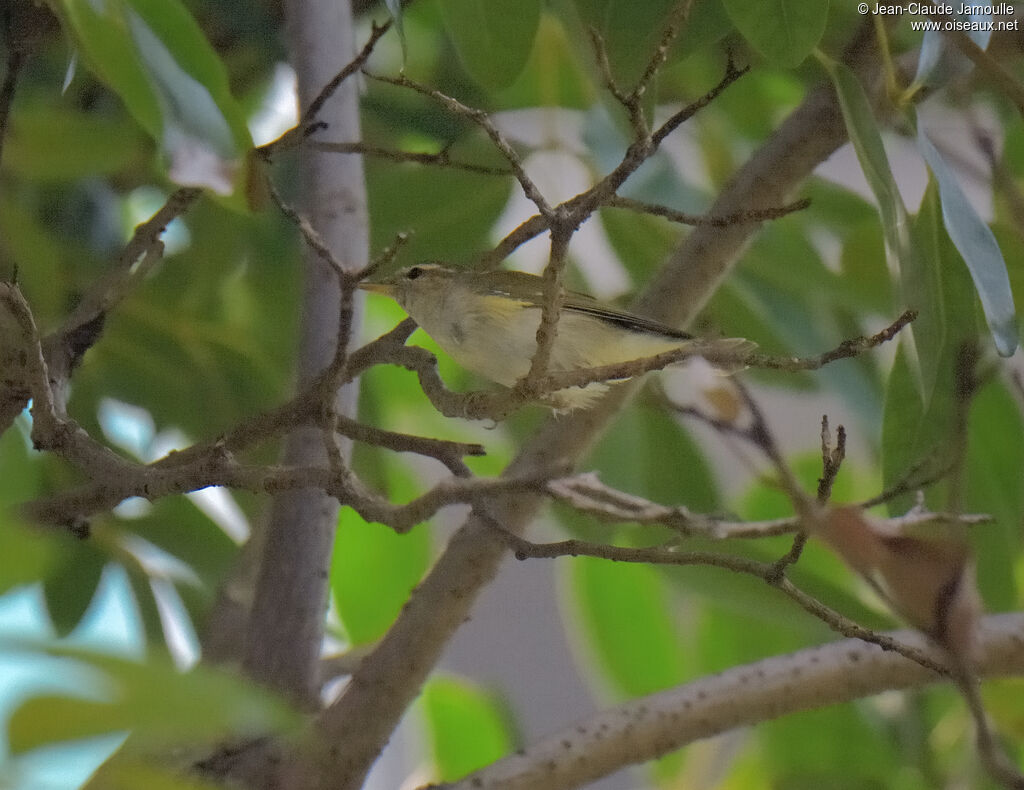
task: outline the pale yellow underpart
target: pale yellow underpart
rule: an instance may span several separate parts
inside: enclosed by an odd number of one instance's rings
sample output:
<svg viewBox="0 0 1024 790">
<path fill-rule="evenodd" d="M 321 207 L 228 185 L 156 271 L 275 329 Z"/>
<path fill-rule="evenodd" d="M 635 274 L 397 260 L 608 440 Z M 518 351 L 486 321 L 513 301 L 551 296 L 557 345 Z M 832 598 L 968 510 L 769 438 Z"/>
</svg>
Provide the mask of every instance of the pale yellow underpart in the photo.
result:
<svg viewBox="0 0 1024 790">
<path fill-rule="evenodd" d="M 421 327 L 462 367 L 499 384 L 510 387 L 527 374 L 537 347 L 536 336 L 542 313 L 540 307 L 497 295 L 474 295 L 474 299 L 457 299 L 458 286 L 454 286 L 443 301 L 457 301 L 462 310 L 456 310 L 450 303 L 440 310 L 423 309 L 414 296 L 404 306 Z M 679 347 L 688 341 L 642 332 L 628 331 L 589 315 L 564 310 L 559 321 L 547 372 L 553 373 L 625 362 L 653 355 Z M 594 383 L 581 387 L 567 388 L 551 394 L 549 399 L 559 412 L 585 407 L 607 390 L 606 383 Z"/>
</svg>

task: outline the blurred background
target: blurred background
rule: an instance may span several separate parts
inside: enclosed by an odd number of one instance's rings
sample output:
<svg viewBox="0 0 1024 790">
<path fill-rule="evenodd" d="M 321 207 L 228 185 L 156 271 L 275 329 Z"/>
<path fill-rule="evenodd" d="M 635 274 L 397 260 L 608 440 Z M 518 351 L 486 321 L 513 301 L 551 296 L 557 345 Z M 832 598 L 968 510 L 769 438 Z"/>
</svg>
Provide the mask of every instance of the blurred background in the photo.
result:
<svg viewBox="0 0 1024 790">
<path fill-rule="evenodd" d="M 410 788 L 463 773 L 602 707 L 732 666 L 833 639 L 829 629 L 756 581 L 710 568 L 657 568 L 579 559 L 510 560 L 476 607 L 368 781 L 375 790 Z M 94 523 L 92 540 L 43 539 L 0 521 L 0 713 L 17 748 L 6 748 L 0 787 L 40 790 L 77 787 L 120 744 L 147 697 L 128 694 L 104 736 L 66 739 L 52 718 L 77 700 L 108 704 L 110 688 L 98 672 L 125 683 L 122 666 L 96 662 L 93 651 L 184 669 L 194 666 L 210 606 L 267 504 L 249 494 L 210 489 L 183 497 L 127 502 Z M 167 228 L 164 261 L 114 312 L 73 378 L 68 411 L 85 428 L 131 458 L 147 461 L 218 434 L 247 416 L 282 402 L 291 393 L 298 323 L 301 243 L 295 228 L 273 208 L 255 211 L 210 194 Z M 115 259 L 135 225 L 153 215 L 175 187 L 164 141 L 148 132 L 47 7 L 32 8 L 33 53 L 20 73 L 0 164 L 0 277 L 18 280 L 43 332 L 52 330 Z M 472 47 L 474 20 L 441 0 L 415 0 L 401 13 L 404 42 L 392 31 L 377 44 L 369 71 L 406 75 L 491 112 L 549 202 L 570 198 L 616 166 L 631 138 L 622 110 L 601 86 L 586 28 L 592 24 L 604 36 L 613 73 L 626 86 L 643 70 L 671 2 L 526 2 L 484 57 Z M 887 325 L 907 306 L 869 184 L 849 144 L 823 164 L 800 192 L 812 207 L 766 224 L 691 330 L 751 339 L 768 353 L 810 356 Z M 600 790 L 643 788 L 919 788 L 987 786 L 974 765 L 969 718 L 952 690 L 886 694 L 730 733 L 592 785 Z M 753 70 L 687 123 L 628 181 L 621 195 L 701 214 L 730 177 L 827 73 L 813 56 L 786 63 L 737 22 L 737 2 L 699 0 L 646 102 L 656 120 L 702 95 L 722 77 L 728 53 Z M 753 520 L 788 515 L 790 504 L 762 475 L 769 471 L 753 450 L 673 413 L 663 401 L 693 402 L 695 372 L 656 374 L 581 466 L 616 488 L 666 504 Z M 789 460 L 810 491 L 820 473 L 820 418 L 846 426 L 851 444 L 832 499 L 852 503 L 875 495 L 900 471 L 885 467 L 886 421 L 892 417 L 893 344 L 812 374 L 743 372 Z M 410 231 L 395 267 L 426 259 L 466 266 L 534 212 L 510 178 L 366 157 L 373 253 Z M 1024 127 L 1011 102 L 965 69 L 916 108 L 916 116 L 999 241 L 1016 296 L 1024 279 L 1018 185 L 1024 164 Z M 329 654 L 371 645 L 383 635 L 466 511 L 450 507 L 402 537 L 343 508 L 332 565 Z M 965 508 L 994 514 L 997 522 L 975 532 L 980 589 L 991 611 L 1020 608 L 1023 447 L 1019 389 L 1005 373 L 990 378 L 971 411 Z M 286 59 L 280 3 L 181 0 L 220 62 L 254 145 L 272 141 L 296 122 L 295 77 Z M 571 241 L 571 286 L 626 305 L 689 231 L 660 217 L 602 208 Z M 497 475 L 544 415 L 529 407 L 498 426 L 445 419 L 434 411 L 408 371 L 378 365 L 360 379 L 359 418 L 389 429 L 484 444 L 489 454 L 468 460 L 477 474 Z M 362 80 L 362 137 L 381 148 L 436 153 L 488 167 L 504 163 L 480 131 L 412 91 Z M 812 543 L 791 576 L 796 584 L 867 627 L 887 628 L 897 623 L 873 593 L 827 550 Z M 68 466 L 32 450 L 27 411 L 0 438 L 0 511 L 76 482 Z M 429 460 L 356 445 L 354 463 L 359 475 L 394 501 L 407 501 L 444 475 Z M 909 213 L 928 212 L 929 174 L 906 119 L 898 114 L 882 140 Z M 658 542 L 664 529 L 602 523 L 555 505 L 536 525 L 531 538 Z M 822 6 L 817 48 L 835 59 L 869 21 L 849 2 Z M 1024 684 L 1007 679 L 990 685 L 991 712 L 1010 740 L 1024 739 Z M 392 328 L 405 314 L 388 299 L 371 296 L 360 333 L 365 342 Z M 901 19 L 884 33 L 893 57 L 914 60 L 924 38 Z M 298 149 L 275 160 L 271 178 L 287 200 L 296 200 Z M 548 259 L 542 236 L 514 252 L 505 265 L 537 273 Z M 993 37 L 988 50 L 1020 75 L 1021 37 L 1010 31 Z M 768 561 L 787 552 L 783 538 L 726 546 L 726 550 Z M 482 385 L 439 353 L 442 378 L 457 391 Z M 357 3 L 360 43 L 388 12 L 377 4 Z M 133 676 L 136 690 L 170 681 L 165 669 Z M 246 459 L 271 463 L 278 448 L 264 445 Z M 409 341 L 439 351 L 421 331 Z M 8 27 L 5 53 L 20 39 Z"/>
</svg>

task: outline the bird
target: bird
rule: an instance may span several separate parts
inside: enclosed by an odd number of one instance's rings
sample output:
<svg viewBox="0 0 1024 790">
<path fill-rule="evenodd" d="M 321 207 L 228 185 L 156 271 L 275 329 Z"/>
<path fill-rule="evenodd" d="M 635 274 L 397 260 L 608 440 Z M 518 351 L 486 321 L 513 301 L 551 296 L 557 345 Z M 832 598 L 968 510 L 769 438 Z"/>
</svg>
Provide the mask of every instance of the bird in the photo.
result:
<svg viewBox="0 0 1024 790">
<path fill-rule="evenodd" d="M 436 263 L 421 263 L 401 270 L 381 282 L 361 282 L 359 288 L 391 297 L 458 365 L 500 386 L 511 387 L 528 374 L 537 348 L 537 334 L 545 298 L 546 281 L 540 276 L 513 270 L 476 271 L 450 268 Z M 607 305 L 583 293 L 564 291 L 555 339 L 546 372 L 555 373 L 628 362 L 698 343 L 708 343 L 660 322 Z M 553 392 L 542 401 L 559 413 L 587 407 L 609 388 L 606 382 L 594 382 L 581 387 L 571 387 Z M 714 349 L 738 353 L 755 344 L 739 338 L 714 341 Z"/>
</svg>

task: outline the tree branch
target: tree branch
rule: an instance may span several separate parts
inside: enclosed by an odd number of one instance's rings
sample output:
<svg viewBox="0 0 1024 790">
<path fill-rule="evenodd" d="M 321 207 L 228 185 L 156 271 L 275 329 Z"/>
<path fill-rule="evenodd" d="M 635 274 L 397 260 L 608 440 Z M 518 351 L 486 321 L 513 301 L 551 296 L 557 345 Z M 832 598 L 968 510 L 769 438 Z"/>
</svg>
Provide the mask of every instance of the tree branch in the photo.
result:
<svg viewBox="0 0 1024 790">
<path fill-rule="evenodd" d="M 494 577 L 506 544 L 475 511 L 455 535 L 372 655 L 356 671 L 341 697 L 320 716 L 308 754 L 314 754 L 310 787 L 327 787 L 315 778 L 327 775 L 334 790 L 353 790 L 361 785 L 366 773 L 434 665 L 454 631 L 463 624 L 478 593 Z M 710 212 L 715 216 L 780 205 L 814 169 L 846 140 L 845 123 L 830 85 L 816 88 L 756 152 L 721 193 Z M 677 250 L 636 307 L 639 312 L 674 325 L 685 325 L 694 317 L 735 263 L 758 226 L 750 223 L 723 228 L 698 227 Z M 557 464 L 574 464 L 599 436 L 634 388 L 627 384 L 613 389 L 592 408 L 544 424 L 504 472 L 509 476 L 536 474 Z M 480 503 L 518 535 L 533 518 L 543 498 L 520 495 L 514 502 L 498 497 Z M 845 60 L 873 75 L 877 72 L 871 35 L 859 34 Z M 345 749 L 331 748 L 343 742 Z"/>
<path fill-rule="evenodd" d="M 316 707 L 320 686 L 318 674 L 327 598 L 327 580 L 339 501 L 316 488 L 284 492 L 272 502 L 244 648 L 244 667 L 250 676 L 278 690 L 303 706 Z M 359 156 L 341 157 L 309 150 L 301 158 L 304 207 L 311 228 L 338 263 L 339 271 L 317 251 L 307 250 L 298 359 L 299 389 L 311 384 L 349 350 L 338 343 L 345 341 L 356 318 L 352 279 L 342 275 L 361 271 L 368 257 L 368 222 L 362 160 Z M 327 124 L 341 140 L 360 140 L 358 88 L 351 76 L 356 75 L 389 25 L 374 28 L 367 44 L 357 53 L 349 3 L 336 0 L 290 0 L 286 5 L 288 47 L 298 77 L 300 104 L 307 108 L 295 134 L 304 139 L 310 122 Z M 288 436 L 283 454 L 284 466 L 321 467 L 330 460 L 333 475 L 345 480 L 347 471 L 328 456 L 322 422 L 326 415 L 352 413 L 357 393 L 354 384 L 331 394 L 314 427 L 297 429 Z"/>
<path fill-rule="evenodd" d="M 688 684 L 634 700 L 596 714 L 451 784 L 431 786 L 436 790 L 560 790 L 581 786 L 631 764 L 649 761 L 697 741 L 737 727 L 747 726 L 793 713 L 856 700 L 890 690 L 914 688 L 936 682 L 941 676 L 895 653 L 853 638 L 732 668 Z M 989 677 L 1024 673 L 1024 614 L 992 615 L 981 621 L 978 673 Z M 947 666 L 945 654 L 915 631 L 895 631 L 885 636 L 920 650 L 938 664 Z"/>
</svg>

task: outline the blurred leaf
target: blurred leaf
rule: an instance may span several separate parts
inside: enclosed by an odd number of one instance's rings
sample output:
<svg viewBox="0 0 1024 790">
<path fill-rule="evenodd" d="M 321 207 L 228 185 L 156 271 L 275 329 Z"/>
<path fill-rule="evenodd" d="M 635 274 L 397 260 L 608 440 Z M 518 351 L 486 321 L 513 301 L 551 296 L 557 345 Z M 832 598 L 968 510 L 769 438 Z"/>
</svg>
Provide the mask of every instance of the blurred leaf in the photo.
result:
<svg viewBox="0 0 1024 790">
<path fill-rule="evenodd" d="M 842 290 L 850 298 L 857 300 L 857 304 L 865 309 L 886 315 L 893 310 L 892 276 L 887 265 L 883 235 L 876 220 L 852 225 L 843 245 L 840 264 L 841 268 Z"/>
<path fill-rule="evenodd" d="M 152 657 L 141 663 L 69 647 L 51 645 L 37 647 L 38 652 L 72 659 L 78 664 L 101 671 L 106 682 L 90 686 L 106 699 L 83 699 L 64 696 L 37 696 L 24 701 L 11 716 L 8 731 L 10 747 L 16 754 L 53 743 L 130 730 L 137 745 L 146 749 L 212 742 L 231 736 L 261 735 L 298 727 L 299 717 L 267 692 L 225 672 L 201 666 L 186 673 L 179 673 L 168 660 Z"/>
<path fill-rule="evenodd" d="M 977 213 L 963 192 L 955 175 L 925 133 L 923 125 L 918 126 L 917 145 L 937 180 L 945 228 L 970 272 L 997 349 L 1001 356 L 1012 356 L 1018 345 L 1018 331 L 1015 309 L 1004 259 L 993 233 Z"/>
<path fill-rule="evenodd" d="M 961 52 L 951 39 L 938 30 L 927 30 L 924 35 L 918 60 L 918 67 L 913 81 L 914 85 L 923 85 L 933 89 L 943 86 L 958 76 L 968 73 L 973 67 L 973 62 Z M 983 50 L 987 48 L 992 32 L 985 24 L 992 21 L 992 13 L 962 15 L 958 11 L 953 18 L 965 21 L 975 21 L 981 23 L 978 29 L 966 29 L 966 35 Z"/>
<path fill-rule="evenodd" d="M 884 593 L 887 603 L 908 622 L 934 639 L 953 655 L 965 660 L 974 651 L 976 630 L 981 610 L 981 601 L 976 589 L 966 532 L 962 525 L 933 525 L 931 529 L 897 533 L 885 522 L 868 515 L 858 505 L 829 508 L 817 534 L 852 568 L 865 578 L 874 581 Z"/>
<path fill-rule="evenodd" d="M 879 205 L 879 211 L 889 248 L 902 260 L 909 245 L 907 212 L 893 177 L 874 115 L 863 88 L 854 73 L 846 65 L 831 60 L 822 56 L 821 61 L 831 78 L 838 96 L 849 136 L 866 179 Z"/>
<path fill-rule="evenodd" d="M 123 1 L 99 4 L 78 2 L 74 0 L 50 0 L 51 6 L 58 12 L 75 41 L 86 65 L 121 98 L 129 112 L 154 139 L 159 140 L 162 132 L 162 115 L 158 100 L 130 36 L 124 16 L 126 5 Z"/>
<path fill-rule="evenodd" d="M 68 243 L 42 224 L 40 218 L 31 206 L 22 205 L 5 194 L 0 199 L 0 244 L 4 257 L 19 266 L 19 283 L 31 305 L 37 324 L 45 325 L 63 316 L 67 305 L 75 256 L 81 248 Z M 4 276 L 10 276 L 9 270 Z"/>
<path fill-rule="evenodd" d="M 1017 677 L 1015 678 L 994 678 L 986 681 L 981 690 L 986 712 L 994 719 L 997 730 L 1006 738 L 1018 742 L 1024 739 L 1024 679 Z"/>
<path fill-rule="evenodd" d="M 646 694 L 678 684 L 685 677 L 686 653 L 671 611 L 672 602 L 663 578 L 655 568 L 643 564 L 617 563 L 579 556 L 568 566 L 579 625 L 606 676 L 618 693 L 629 696 Z"/>
<path fill-rule="evenodd" d="M 664 262 L 681 238 L 681 230 L 666 219 L 616 208 L 600 208 L 598 214 L 601 224 L 619 260 L 635 282 L 645 282 Z"/>
<path fill-rule="evenodd" d="M 217 590 L 237 556 L 238 548 L 232 539 L 188 498 L 181 496 L 160 499 L 153 503 L 150 512 L 138 518 L 118 520 L 113 524 L 125 537 L 136 536 L 180 561 L 196 574 L 196 579 L 172 578 L 195 630 L 202 631 Z M 147 607 L 155 607 L 144 568 L 136 563 L 126 563 L 140 608 L 142 608 L 149 636 L 162 635 L 162 624 Z"/>
<path fill-rule="evenodd" d="M 555 15 L 544 11 L 540 17 L 535 44 L 528 60 L 515 80 L 498 94 L 499 104 L 503 109 L 522 107 L 560 107 L 584 110 L 591 106 L 595 98 L 594 86 L 580 63 L 562 22 Z"/>
<path fill-rule="evenodd" d="M 399 534 L 389 527 L 365 521 L 349 508 L 343 508 L 339 517 L 339 524 L 334 546 L 330 577 L 331 586 L 346 633 L 354 646 L 370 643 L 381 637 L 393 623 L 412 590 L 419 582 L 428 565 L 430 553 L 430 534 L 426 524 L 418 525 L 406 534 Z"/>
<path fill-rule="evenodd" d="M 640 77 L 654 53 L 668 20 L 668 16 L 675 4 L 674 0 L 646 0 L 638 3 L 631 0 L 575 0 L 575 6 L 584 24 L 595 29 L 602 38 L 613 76 L 619 86 L 629 91 Z"/>
<path fill-rule="evenodd" d="M 466 680 L 435 676 L 428 681 L 423 690 L 422 705 L 429 742 L 438 780 L 445 782 L 452 782 L 510 753 L 514 743 L 513 734 L 504 707 L 491 694 Z"/>
<path fill-rule="evenodd" d="M 521 72 L 532 50 L 540 17 L 540 0 L 441 0 L 445 23 L 467 72 L 481 85 L 489 89 L 498 89 L 510 85 Z"/>
<path fill-rule="evenodd" d="M 876 200 L 888 249 L 899 262 L 902 297 L 906 306 L 923 310 L 921 300 L 930 298 L 930 290 L 920 288 L 922 273 L 927 271 L 927 264 L 919 260 L 919 254 L 911 240 L 909 216 L 892 174 L 877 124 L 867 97 L 854 72 L 847 66 L 820 54 L 819 59 L 828 73 L 836 89 L 848 133 L 862 170 Z M 907 361 L 922 400 L 928 397 L 938 374 L 938 357 L 934 354 L 929 331 L 919 320 L 911 327 L 915 346 Z"/>
<path fill-rule="evenodd" d="M 966 473 L 966 508 L 973 512 L 989 513 L 995 517 L 995 523 L 974 527 L 971 531 L 978 570 L 978 586 L 988 607 L 996 611 L 1010 610 L 1020 605 L 1014 571 L 1020 556 L 1022 527 L 1024 523 L 1024 427 L 1019 404 L 1003 383 L 993 380 L 976 395 L 969 414 Z"/>
<path fill-rule="evenodd" d="M 788 348 L 786 341 L 779 335 L 768 310 L 751 291 L 749 278 L 738 272 L 736 276 L 728 279 L 715 293 L 704 312 L 715 328 L 730 337 L 743 337 L 753 340 L 767 353 L 785 352 Z M 788 386 L 810 386 L 810 377 L 797 375 L 778 378 Z"/>
<path fill-rule="evenodd" d="M 926 193 L 912 230 L 921 270 L 915 277 L 921 293 L 920 314 L 915 323 L 915 337 L 921 359 L 930 359 L 935 372 L 934 385 L 925 401 L 918 397 L 905 343 L 901 343 L 888 381 L 882 431 L 882 460 L 884 485 L 890 487 L 922 460 L 930 459 L 931 468 L 944 463 L 953 436 L 956 384 L 954 380 L 958 356 L 967 342 L 974 342 L 976 328 L 974 291 L 968 275 L 943 228 L 939 216 L 938 197 L 933 184 Z M 913 504 L 909 495 L 889 503 L 890 513 L 903 513 Z"/>
<path fill-rule="evenodd" d="M 5 510 L 11 506 L 39 496 L 42 483 L 41 476 L 43 467 L 38 453 L 29 450 L 27 442 L 27 428 L 23 435 L 21 428 L 22 422 L 19 418 L 7 431 L 0 435 L 0 511 Z"/>
<path fill-rule="evenodd" d="M 384 0 L 385 5 L 394 23 L 395 28 L 401 43 L 403 55 L 403 64 L 405 59 L 405 54 L 407 50 L 407 43 L 403 15 L 403 10 L 401 0 Z"/>
<path fill-rule="evenodd" d="M 154 272 L 108 318 L 102 341 L 90 350 L 76 374 L 70 407 L 77 419 L 86 423 L 102 398 L 111 397 L 147 408 L 160 430 L 172 425 L 191 437 L 212 438 L 239 419 L 278 402 L 290 387 L 298 313 L 297 241 L 274 216 L 252 216 L 230 211 L 213 201 L 202 200 L 189 213 L 186 224 L 193 243 L 179 253 L 165 258 Z"/>
<path fill-rule="evenodd" d="M 367 180 L 370 215 L 374 217 L 371 246 L 379 250 L 392 243 L 396 233 L 409 231 L 413 234 L 401 253 L 402 262 L 429 260 L 455 261 L 487 247 L 491 228 L 507 201 L 511 188 L 508 179 L 455 171 L 440 173 L 435 169 L 418 166 L 368 162 Z"/>
<path fill-rule="evenodd" d="M 100 5 L 69 0 L 51 0 L 74 36 L 90 68 L 119 95 L 132 115 L 159 143 L 168 159 L 169 177 L 176 183 L 207 187 L 224 196 L 232 193 L 245 172 L 240 166 L 243 155 L 252 146 L 244 115 L 231 96 L 225 69 L 193 18 L 178 0 L 114 0 Z"/>
<path fill-rule="evenodd" d="M 677 45 L 679 57 L 684 58 L 719 41 L 734 28 L 728 14 L 722 4 L 722 0 L 699 0 L 691 6 L 689 18 L 686 22 L 680 35 Z"/>
<path fill-rule="evenodd" d="M 110 175 L 141 168 L 152 154 L 151 146 L 129 120 L 117 120 L 61 109 L 48 108 L 44 110 L 25 109 L 15 114 L 5 142 L 5 167 L 20 177 L 40 181 L 74 181 L 90 175 Z"/>
<path fill-rule="evenodd" d="M 117 521 L 116 525 L 121 532 L 138 536 L 185 563 L 211 588 L 218 583 L 236 555 L 237 547 L 233 540 L 208 516 L 203 512 L 186 496 L 161 498 L 153 503 L 150 512 L 140 517 Z"/>
<path fill-rule="evenodd" d="M 126 561 L 122 558 L 122 565 L 125 569 L 132 592 L 132 598 L 140 620 L 147 645 L 157 645 L 161 649 L 170 642 L 168 633 L 164 630 L 164 623 L 152 587 L 150 577 L 145 568 L 138 562 Z"/>
<path fill-rule="evenodd" d="M 136 790 L 143 787 L 147 790 L 217 790 L 224 786 L 206 781 L 197 776 L 183 775 L 181 771 L 174 767 L 159 767 L 153 764 L 152 759 L 126 754 L 126 750 L 123 746 L 121 751 L 117 752 L 94 773 L 82 790 Z"/>
<path fill-rule="evenodd" d="M 54 543 L 54 555 L 49 574 L 43 581 L 44 598 L 50 619 L 58 635 L 66 636 L 80 623 L 93 599 L 109 557 L 99 549 L 95 541 L 75 539 L 64 535 L 59 541 Z"/>
<path fill-rule="evenodd" d="M 622 413 L 581 467 L 598 471 L 604 483 L 615 488 L 665 504 L 682 504 L 701 512 L 713 511 L 718 503 L 718 489 L 710 467 L 702 451 L 682 426 L 662 409 L 650 407 L 640 403 Z"/>
<path fill-rule="evenodd" d="M 46 576 L 53 560 L 54 551 L 47 537 L 5 517 L 0 523 L 0 557 L 4 558 L 0 566 L 0 596 L 16 587 L 33 583 Z M 0 462 L 0 470 L 4 466 Z"/>
<path fill-rule="evenodd" d="M 827 787 L 837 790 L 877 790 L 901 788 L 905 790 L 909 786 L 901 781 L 907 772 L 907 754 L 904 745 L 891 729 L 871 721 L 859 705 L 837 705 L 826 709 L 802 712 L 786 716 L 758 727 L 756 737 L 760 754 L 772 756 L 757 772 L 759 781 L 766 782 L 766 786 L 799 790 Z M 923 790 L 924 784 L 909 785 Z M 819 737 L 823 733 L 828 733 L 828 738 Z"/>
<path fill-rule="evenodd" d="M 733 23 L 750 43 L 764 56 L 778 65 L 787 68 L 799 65 L 812 51 L 821 39 L 827 21 L 829 3 L 825 0 L 723 0 L 723 4 Z"/>
<path fill-rule="evenodd" d="M 878 212 L 876 206 L 867 199 L 850 189 L 821 177 L 812 176 L 807 181 L 803 189 L 804 195 L 810 199 L 813 210 L 805 211 L 805 216 L 813 213 L 813 222 L 824 224 L 836 233 L 842 233 L 874 220 L 877 226 Z"/>
</svg>

